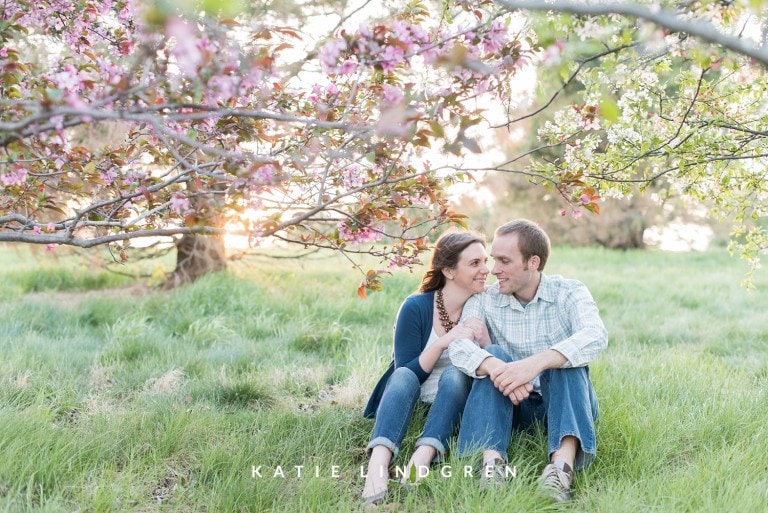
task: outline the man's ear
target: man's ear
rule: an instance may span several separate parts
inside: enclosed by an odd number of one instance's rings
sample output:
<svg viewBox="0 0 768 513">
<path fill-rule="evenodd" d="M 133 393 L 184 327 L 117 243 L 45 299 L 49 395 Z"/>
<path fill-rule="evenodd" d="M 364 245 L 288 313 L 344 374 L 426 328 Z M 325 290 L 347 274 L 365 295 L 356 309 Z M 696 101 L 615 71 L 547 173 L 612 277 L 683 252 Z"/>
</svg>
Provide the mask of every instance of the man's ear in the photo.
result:
<svg viewBox="0 0 768 513">
<path fill-rule="evenodd" d="M 534 270 L 539 270 L 539 268 L 541 261 L 540 257 L 537 255 L 532 255 L 529 259 L 529 269 Z"/>
</svg>

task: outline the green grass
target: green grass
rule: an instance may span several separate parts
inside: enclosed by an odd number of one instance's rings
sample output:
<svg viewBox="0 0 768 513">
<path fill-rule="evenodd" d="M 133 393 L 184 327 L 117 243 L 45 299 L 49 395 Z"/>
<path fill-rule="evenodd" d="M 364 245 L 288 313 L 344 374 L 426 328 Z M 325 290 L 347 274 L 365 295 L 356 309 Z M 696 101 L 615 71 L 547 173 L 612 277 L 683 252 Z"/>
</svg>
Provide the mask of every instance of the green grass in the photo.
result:
<svg viewBox="0 0 768 513">
<path fill-rule="evenodd" d="M 63 256 L 57 261 L 29 258 L 27 251 L 0 246 L 0 512 L 153 511 L 360 511 L 361 468 L 373 421 L 359 417 L 366 398 L 391 354 L 392 321 L 400 301 L 417 286 L 419 273 L 397 273 L 385 279 L 385 291 L 361 300 L 354 294 L 359 278 L 343 261 L 331 258 L 236 264 L 231 270 L 172 291 L 136 288 L 134 280 L 91 271 L 82 261 Z M 600 401 L 597 462 L 577 476 L 573 503 L 553 506 L 536 497 L 535 481 L 543 464 L 547 445 L 541 430 L 514 434 L 509 458 L 519 473 L 504 490 L 483 492 L 461 469 L 473 463 L 449 456 L 450 478 L 440 476 L 438 466 L 415 493 L 394 491 L 388 511 L 512 511 L 693 512 L 768 511 L 768 480 L 762 443 L 768 436 L 768 275 L 757 274 L 755 293 L 739 287 L 745 265 L 723 253 L 675 254 L 556 248 L 547 272 L 581 279 L 591 288 L 610 333 L 609 347 L 590 369 Z M 404 464 L 424 420 L 417 415 L 396 463 Z M 261 477 L 251 475 L 260 466 Z"/>
</svg>

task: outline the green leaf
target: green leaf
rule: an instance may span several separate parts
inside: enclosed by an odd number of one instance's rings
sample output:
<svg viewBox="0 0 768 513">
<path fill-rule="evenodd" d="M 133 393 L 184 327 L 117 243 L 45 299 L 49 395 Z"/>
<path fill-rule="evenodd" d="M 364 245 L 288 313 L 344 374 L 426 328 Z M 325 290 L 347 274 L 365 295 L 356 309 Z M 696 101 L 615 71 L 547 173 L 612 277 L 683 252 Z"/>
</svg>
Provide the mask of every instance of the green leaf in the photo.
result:
<svg viewBox="0 0 768 513">
<path fill-rule="evenodd" d="M 618 106 L 614 100 L 610 97 L 606 97 L 600 105 L 600 116 L 605 119 L 613 123 L 617 121 L 620 115 L 620 110 Z"/>
</svg>

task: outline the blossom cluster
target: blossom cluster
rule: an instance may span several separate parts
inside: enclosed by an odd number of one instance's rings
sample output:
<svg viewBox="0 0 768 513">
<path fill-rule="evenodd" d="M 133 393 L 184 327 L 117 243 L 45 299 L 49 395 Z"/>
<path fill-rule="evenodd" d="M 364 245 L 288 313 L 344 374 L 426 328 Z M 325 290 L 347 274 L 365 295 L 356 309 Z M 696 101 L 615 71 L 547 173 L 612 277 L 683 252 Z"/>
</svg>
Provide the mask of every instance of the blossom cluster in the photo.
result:
<svg viewBox="0 0 768 513">
<path fill-rule="evenodd" d="M 339 234 L 339 238 L 343 241 L 355 244 L 372 243 L 383 239 L 383 229 L 380 227 L 373 227 L 359 224 L 355 222 L 345 221 L 340 221 L 337 225 L 337 229 Z"/>
</svg>

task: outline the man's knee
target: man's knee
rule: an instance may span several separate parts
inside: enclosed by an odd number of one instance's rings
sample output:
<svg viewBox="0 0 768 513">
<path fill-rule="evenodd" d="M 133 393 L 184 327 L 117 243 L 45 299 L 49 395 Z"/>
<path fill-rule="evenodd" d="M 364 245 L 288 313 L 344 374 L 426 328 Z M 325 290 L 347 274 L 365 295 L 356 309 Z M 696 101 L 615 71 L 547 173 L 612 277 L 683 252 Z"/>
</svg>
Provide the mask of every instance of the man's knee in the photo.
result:
<svg viewBox="0 0 768 513">
<path fill-rule="evenodd" d="M 560 383 L 565 384 L 570 384 L 585 385 L 590 382 L 589 377 L 588 367 L 574 367 L 570 368 L 548 369 L 541 374 L 541 379 L 547 382 L 551 385 Z"/>
<path fill-rule="evenodd" d="M 495 344 L 490 345 L 483 348 L 492 355 L 497 358 L 505 362 L 511 362 L 512 360 L 511 356 L 500 346 Z"/>
</svg>

